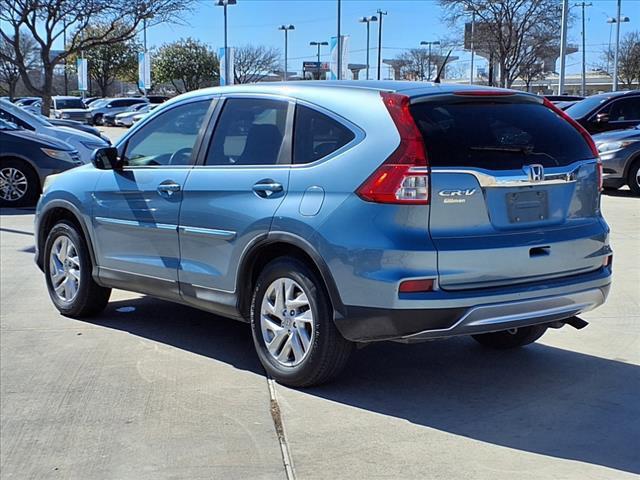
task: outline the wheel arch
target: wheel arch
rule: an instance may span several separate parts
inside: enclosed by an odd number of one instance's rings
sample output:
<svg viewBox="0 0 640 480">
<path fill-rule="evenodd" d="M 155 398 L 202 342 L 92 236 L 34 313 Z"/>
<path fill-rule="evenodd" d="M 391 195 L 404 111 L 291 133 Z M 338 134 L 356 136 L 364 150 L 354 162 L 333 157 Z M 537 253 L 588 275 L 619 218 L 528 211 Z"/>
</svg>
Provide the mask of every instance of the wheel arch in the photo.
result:
<svg viewBox="0 0 640 480">
<path fill-rule="evenodd" d="M 339 292 L 329 268 L 323 258 L 310 243 L 301 237 L 285 232 L 271 232 L 267 236 L 250 247 L 241 259 L 237 277 L 238 309 L 243 318 L 248 319 L 250 310 L 252 293 L 259 274 L 265 265 L 276 258 L 287 256 L 297 258 L 309 266 L 320 278 L 333 306 L 334 312 L 334 319 L 343 317 L 345 310 Z"/>
<path fill-rule="evenodd" d="M 36 231 L 36 236 L 37 253 L 36 262 L 40 269 L 43 270 L 44 252 L 44 246 L 48 235 L 55 224 L 62 220 L 67 220 L 78 226 L 88 247 L 92 265 L 92 270 L 95 278 L 96 257 L 92 240 L 87 227 L 80 212 L 74 204 L 64 200 L 52 200 L 38 216 Z"/>
</svg>

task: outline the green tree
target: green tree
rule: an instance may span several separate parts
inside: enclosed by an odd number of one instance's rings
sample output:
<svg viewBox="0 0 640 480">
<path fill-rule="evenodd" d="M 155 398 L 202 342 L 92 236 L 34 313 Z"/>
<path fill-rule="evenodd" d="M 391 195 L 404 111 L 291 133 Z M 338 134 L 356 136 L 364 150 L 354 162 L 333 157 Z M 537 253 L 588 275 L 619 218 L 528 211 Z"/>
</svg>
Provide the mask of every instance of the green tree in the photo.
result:
<svg viewBox="0 0 640 480">
<path fill-rule="evenodd" d="M 137 52 L 141 50 L 140 44 L 133 39 L 119 42 L 100 45 L 83 52 L 88 65 L 88 73 L 94 85 L 98 87 L 101 96 L 108 97 L 108 89 L 116 79 L 124 81 L 136 81 L 138 72 Z M 119 26 L 115 33 L 109 33 L 109 26 L 102 24 L 97 24 L 87 27 L 87 34 L 94 36 L 121 35 L 121 30 L 127 30 L 126 26 Z M 69 60 L 70 64 L 75 64 L 76 58 L 72 56 Z"/>
<path fill-rule="evenodd" d="M 219 61 L 213 50 L 203 43 L 191 38 L 187 38 L 163 45 L 152 58 L 152 71 L 154 81 L 158 83 L 171 83 L 178 93 L 189 91 L 212 85 L 214 79 L 219 78 Z"/>
</svg>

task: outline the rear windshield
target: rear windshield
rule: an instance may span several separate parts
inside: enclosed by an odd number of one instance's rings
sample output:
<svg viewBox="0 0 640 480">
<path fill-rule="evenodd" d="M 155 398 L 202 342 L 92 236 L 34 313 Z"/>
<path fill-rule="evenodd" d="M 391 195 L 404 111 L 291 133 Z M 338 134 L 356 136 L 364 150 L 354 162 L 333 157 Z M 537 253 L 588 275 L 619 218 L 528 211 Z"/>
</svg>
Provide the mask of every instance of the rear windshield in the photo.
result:
<svg viewBox="0 0 640 480">
<path fill-rule="evenodd" d="M 546 167 L 562 166 L 593 157 L 590 148 L 577 130 L 547 107 L 536 103 L 519 103 L 490 100 L 481 101 L 476 99 L 467 101 L 418 103 L 411 106 L 411 111 L 424 138 L 429 161 L 432 166 L 471 167 L 492 170 L 515 170 L 529 164 L 540 164 Z"/>
</svg>

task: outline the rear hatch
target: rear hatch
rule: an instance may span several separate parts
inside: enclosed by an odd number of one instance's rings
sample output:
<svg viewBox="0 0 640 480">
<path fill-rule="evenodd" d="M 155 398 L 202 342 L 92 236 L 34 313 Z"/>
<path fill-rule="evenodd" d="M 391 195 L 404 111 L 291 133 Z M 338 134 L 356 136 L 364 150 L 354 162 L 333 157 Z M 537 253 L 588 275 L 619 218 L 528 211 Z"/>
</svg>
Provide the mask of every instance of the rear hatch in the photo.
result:
<svg viewBox="0 0 640 480">
<path fill-rule="evenodd" d="M 598 269 L 608 251 L 605 226 L 601 219 L 599 208 L 599 165 L 588 136 L 541 99 L 531 95 L 501 94 L 486 95 L 486 91 L 412 99 L 411 112 L 423 137 L 430 166 L 431 198 L 429 229 L 438 253 L 439 286 L 446 290 L 473 289 L 536 281 L 578 274 Z"/>
</svg>

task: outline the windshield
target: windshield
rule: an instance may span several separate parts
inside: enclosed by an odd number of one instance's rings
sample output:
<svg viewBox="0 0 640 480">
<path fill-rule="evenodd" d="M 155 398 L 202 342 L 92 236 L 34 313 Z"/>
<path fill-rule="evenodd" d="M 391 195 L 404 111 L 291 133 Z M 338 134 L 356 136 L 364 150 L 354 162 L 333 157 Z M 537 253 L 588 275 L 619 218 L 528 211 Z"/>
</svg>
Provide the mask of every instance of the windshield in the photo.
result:
<svg viewBox="0 0 640 480">
<path fill-rule="evenodd" d="M 41 126 L 49 127 L 52 126 L 46 119 L 46 118 L 35 114 L 28 110 L 20 108 L 9 102 L 5 101 L 0 101 L 0 109 L 17 118 L 32 124 L 37 124 Z"/>
<path fill-rule="evenodd" d="M 588 114 L 609 99 L 609 97 L 603 96 L 593 96 L 580 101 L 567 108 L 565 112 L 573 118 L 578 120 Z"/>
<path fill-rule="evenodd" d="M 17 125 L 0 118 L 0 130 L 18 130 L 18 129 Z"/>
<path fill-rule="evenodd" d="M 86 108 L 84 104 L 80 98 L 72 98 L 70 99 L 55 99 L 55 105 L 57 110 L 66 109 L 84 109 Z"/>
<path fill-rule="evenodd" d="M 100 100 L 96 100 L 90 103 L 90 108 L 99 108 L 105 105 L 109 102 L 109 99 L 98 99 Z"/>
</svg>

